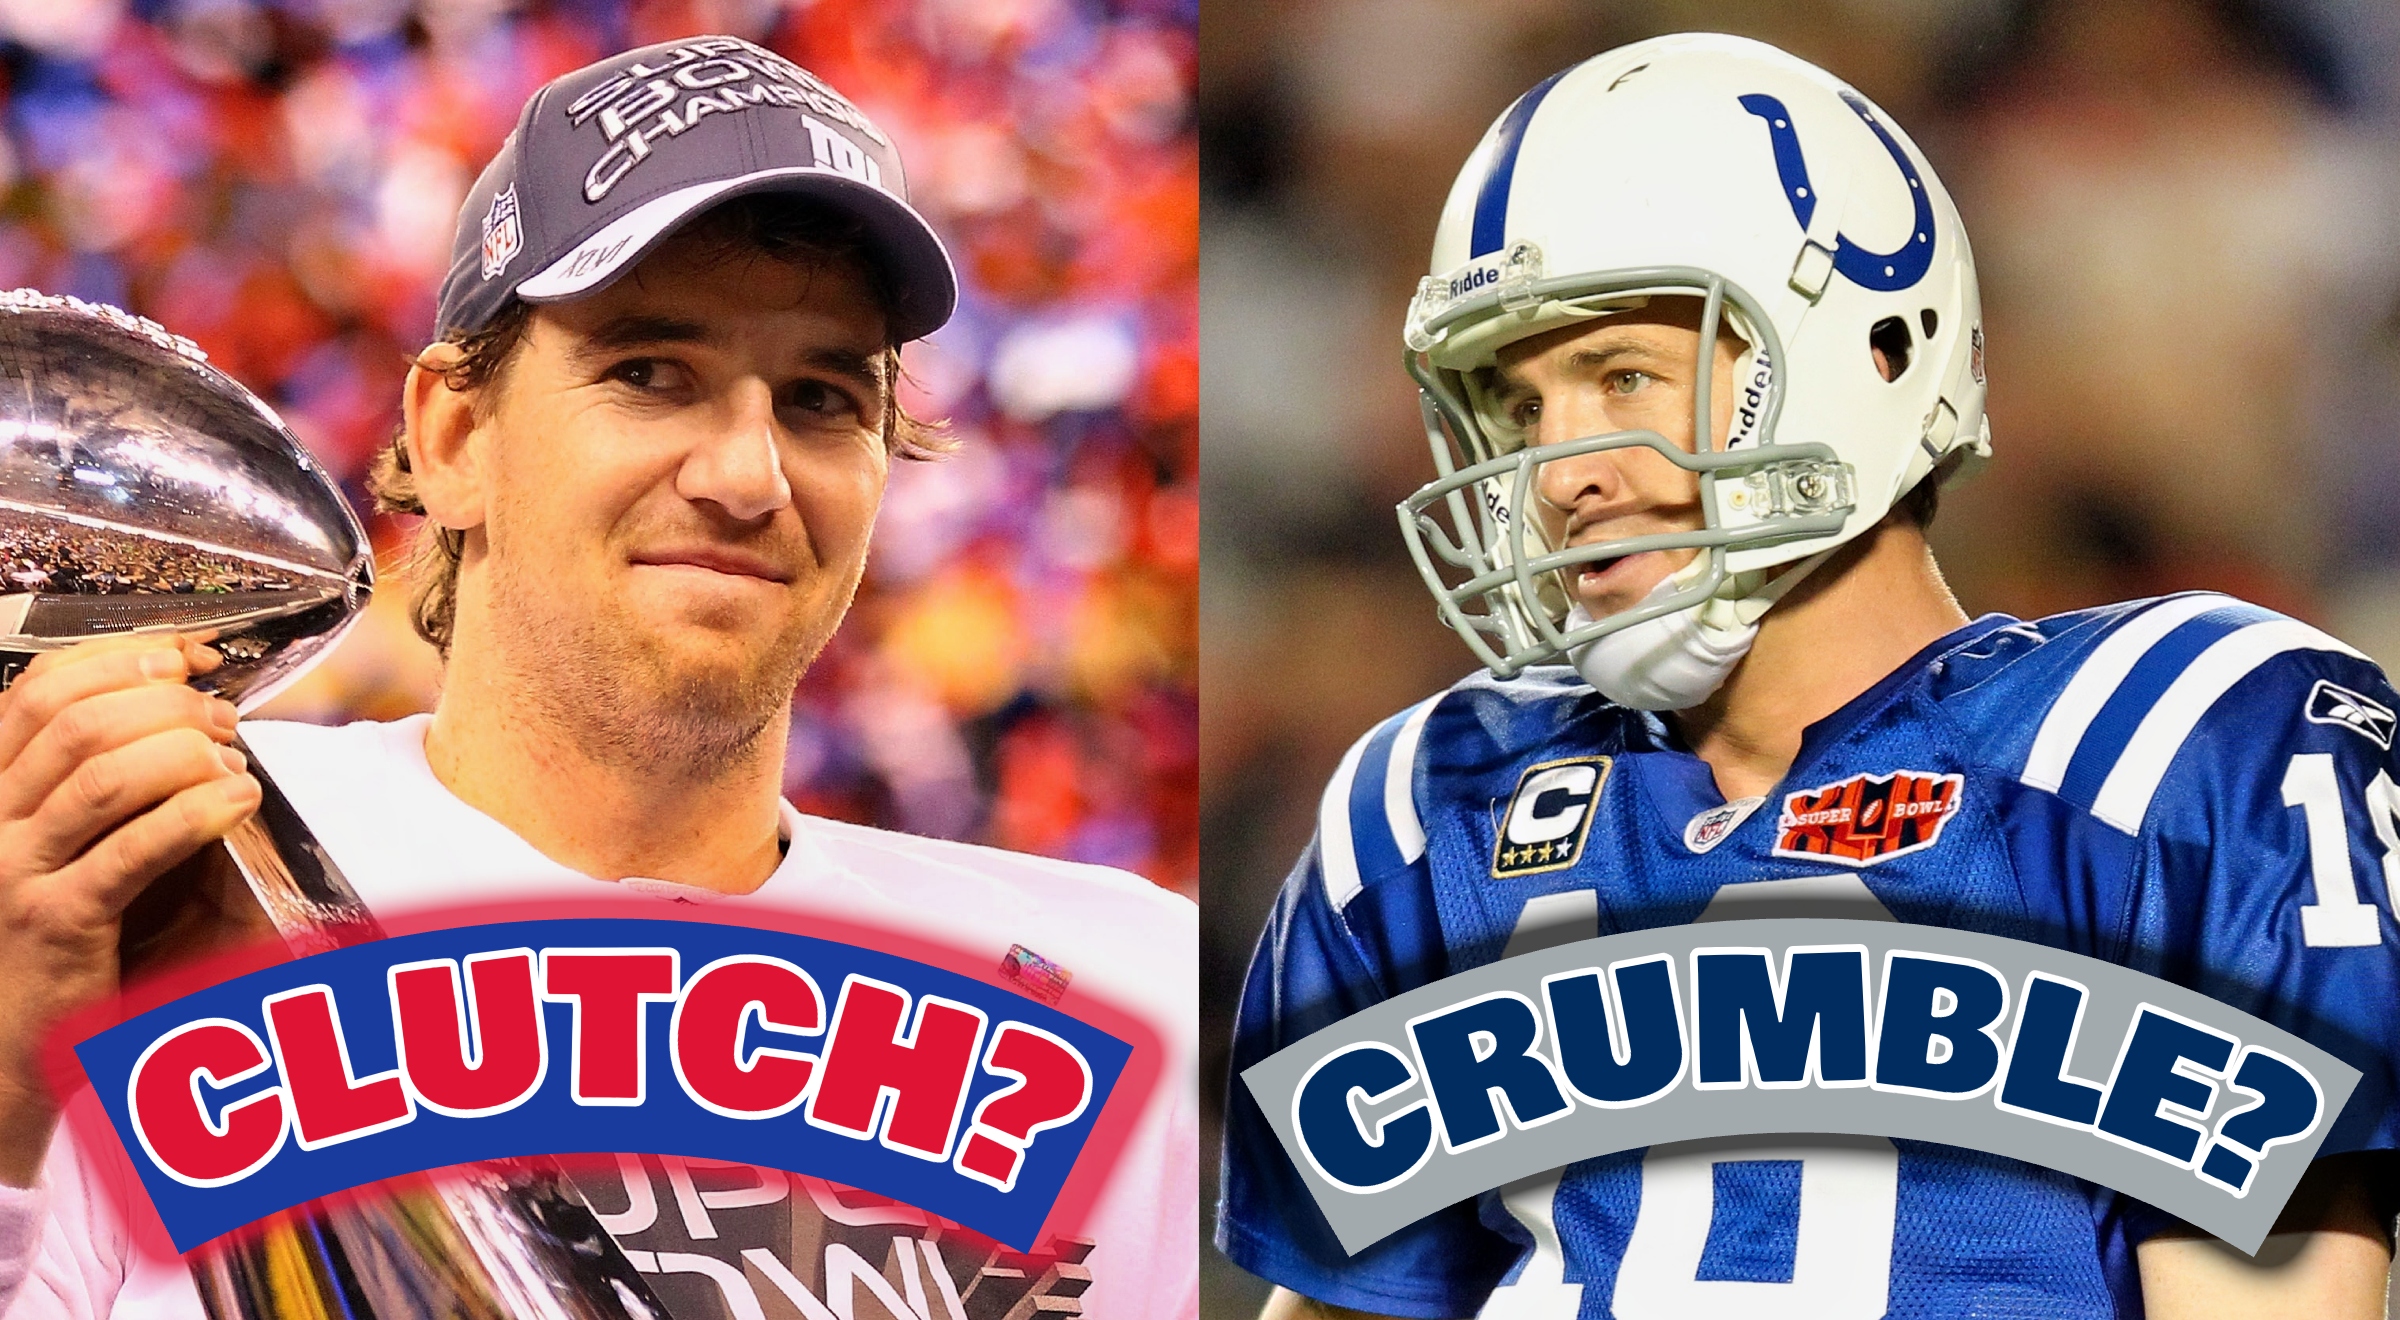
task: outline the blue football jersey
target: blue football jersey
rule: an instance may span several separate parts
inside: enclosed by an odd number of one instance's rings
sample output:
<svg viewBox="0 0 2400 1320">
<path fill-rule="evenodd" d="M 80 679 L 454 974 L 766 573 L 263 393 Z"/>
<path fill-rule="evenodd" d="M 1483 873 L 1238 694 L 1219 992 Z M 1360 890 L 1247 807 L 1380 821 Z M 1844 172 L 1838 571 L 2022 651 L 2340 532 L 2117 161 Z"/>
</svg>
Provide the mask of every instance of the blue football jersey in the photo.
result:
<svg viewBox="0 0 2400 1320">
<path fill-rule="evenodd" d="M 1236 1028 L 1234 1071 L 1382 999 L 1529 947 L 1697 920 L 1714 904 L 1796 893 L 1883 909 L 1896 919 L 2041 942 L 2187 984 L 2301 1035 L 2365 1072 L 2320 1154 L 2400 1145 L 2395 1102 L 2400 799 L 2391 747 L 2399 696 L 2367 659 L 2312 627 L 2220 595 L 2191 594 L 2024 622 L 1991 615 L 1949 635 L 1807 732 L 1786 780 L 1763 798 L 1724 802 L 1709 771 L 1657 717 L 1611 704 L 1563 667 L 1500 682 L 1480 674 L 1378 726 L 1352 748 L 1324 792 L 1317 835 L 1285 885 L 1252 963 Z M 2173 1219 L 2067 1174 L 1972 1151 L 1898 1139 L 1769 1138 L 1623 1152 L 1482 1195 L 1347 1256 L 1242 1085 L 1231 1090 L 1218 1245 L 1244 1268 L 1324 1302 L 1388 1315 L 1705 1320 L 1715 1317 L 2141 1316 L 2132 1246 Z"/>
</svg>

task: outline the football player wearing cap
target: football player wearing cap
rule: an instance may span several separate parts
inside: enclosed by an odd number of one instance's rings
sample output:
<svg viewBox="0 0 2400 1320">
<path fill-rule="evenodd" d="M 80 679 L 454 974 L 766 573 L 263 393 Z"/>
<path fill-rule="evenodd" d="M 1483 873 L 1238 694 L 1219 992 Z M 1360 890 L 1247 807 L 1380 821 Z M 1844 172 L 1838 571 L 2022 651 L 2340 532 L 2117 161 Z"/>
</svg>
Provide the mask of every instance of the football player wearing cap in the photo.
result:
<svg viewBox="0 0 2400 1320">
<path fill-rule="evenodd" d="M 2380 1155 L 2395 1144 L 2396 940 L 2385 883 L 2394 865 L 2390 686 L 2370 662 L 2324 633 L 2224 596 L 2191 593 L 2029 622 L 1962 612 L 1926 549 L 1939 483 L 1988 452 L 1981 325 L 1971 255 L 1952 200 L 1897 125 L 1836 78 L 1770 47 L 1731 37 L 1675 35 L 1601 54 L 1527 91 L 1485 135 L 1453 187 L 1405 334 L 1440 478 L 1401 506 L 1408 544 L 1445 618 L 1489 669 L 1380 725 L 1355 744 L 1324 794 L 1318 831 L 1268 921 L 1241 1004 L 1234 1072 L 1354 1011 L 1449 974 L 1552 943 L 1734 914 L 1753 899 L 2036 939 L 2186 983 L 2300 1033 L 2366 1073 L 2255 1264 L 2151 1208 L 2064 1173 L 1924 1142 L 1851 1138 L 1749 1178 L 1738 1147 L 1633 1149 L 1482 1195 L 1347 1256 L 1243 1086 L 1232 1087 L 1218 1244 L 1239 1264 L 1281 1285 L 1268 1313 L 1572 1318 L 2381 1316 L 2390 1247 Z"/>
<path fill-rule="evenodd" d="M 1071 1012 L 1082 994 L 1148 1021 L 1168 1051 L 1158 1083 L 1080 1233 L 1018 1261 L 906 1207 L 763 1171 L 692 1173 L 669 1161 L 662 1193 L 638 1163 L 594 1204 L 620 1234 L 640 1234 L 659 1296 L 682 1314 L 762 1314 L 743 1248 L 768 1246 L 807 1296 L 763 1305 L 819 1315 L 866 1291 L 927 1320 L 1000 1312 L 1175 1316 L 1196 1312 L 1197 1228 L 1192 1072 L 1196 922 L 1191 904 L 1124 873 L 800 817 L 780 796 L 790 694 L 853 599 L 891 458 L 924 456 L 937 440 L 897 402 L 898 347 L 943 325 L 957 296 L 944 246 L 912 207 L 893 144 L 848 101 L 787 59 L 735 38 L 706 36 L 639 49 L 566 75 L 537 91 L 462 208 L 438 329 L 405 382 L 403 426 L 377 482 L 381 500 L 425 516 L 413 615 L 445 658 L 444 691 L 431 716 L 335 729 L 250 722 L 244 738 L 373 912 L 632 890 L 671 900 L 757 904 L 903 931 L 1018 970 L 1017 984 Z M 179 684 L 210 653 L 172 639 L 106 644 L 46 658 L 0 700 L 0 960 L 12 984 L 0 1027 L 0 1292 L 13 1317 L 202 1314 L 184 1265 L 132 1238 L 97 1188 L 123 1169 L 60 1134 L 31 1057 L 47 1025 L 114 986 L 118 915 L 145 884 L 251 810 L 260 792 L 226 742 L 232 713 Z M 765 1231 L 736 1210 L 779 1206 Z"/>
</svg>

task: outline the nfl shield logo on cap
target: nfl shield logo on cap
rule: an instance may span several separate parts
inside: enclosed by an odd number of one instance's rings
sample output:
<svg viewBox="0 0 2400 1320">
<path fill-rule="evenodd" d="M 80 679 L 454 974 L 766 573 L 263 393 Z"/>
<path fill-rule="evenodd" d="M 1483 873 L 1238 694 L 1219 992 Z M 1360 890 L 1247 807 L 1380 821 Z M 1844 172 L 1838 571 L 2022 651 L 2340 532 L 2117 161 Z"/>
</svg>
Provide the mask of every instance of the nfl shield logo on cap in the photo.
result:
<svg viewBox="0 0 2400 1320">
<path fill-rule="evenodd" d="M 523 235 L 518 212 L 515 189 L 513 184 L 493 199 L 492 205 L 482 221 L 482 255 L 481 272 L 484 279 L 489 280 L 501 273 L 523 247 Z"/>
</svg>

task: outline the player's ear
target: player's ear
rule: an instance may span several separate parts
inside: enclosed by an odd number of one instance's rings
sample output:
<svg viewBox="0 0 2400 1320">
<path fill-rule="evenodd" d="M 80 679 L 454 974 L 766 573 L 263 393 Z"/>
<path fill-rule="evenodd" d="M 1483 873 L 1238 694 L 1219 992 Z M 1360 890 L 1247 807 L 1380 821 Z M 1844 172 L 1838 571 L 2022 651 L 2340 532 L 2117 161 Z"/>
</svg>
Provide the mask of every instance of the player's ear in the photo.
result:
<svg viewBox="0 0 2400 1320">
<path fill-rule="evenodd" d="M 480 448 L 474 441 L 480 422 L 475 405 L 479 395 L 498 386 L 489 378 L 479 387 L 459 388 L 451 372 L 462 355 L 454 344 L 437 344 L 423 351 L 411 367 L 403 387 L 404 448 L 415 491 L 427 517 L 442 527 L 462 531 L 484 522 L 484 487 L 480 467 Z"/>
</svg>

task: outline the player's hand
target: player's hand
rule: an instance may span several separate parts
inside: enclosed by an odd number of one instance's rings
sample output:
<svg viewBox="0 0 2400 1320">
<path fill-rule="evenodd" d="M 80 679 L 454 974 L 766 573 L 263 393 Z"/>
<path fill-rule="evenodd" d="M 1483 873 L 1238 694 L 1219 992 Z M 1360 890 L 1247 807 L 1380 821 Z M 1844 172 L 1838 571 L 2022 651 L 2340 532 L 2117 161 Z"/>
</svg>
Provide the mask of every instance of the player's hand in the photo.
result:
<svg viewBox="0 0 2400 1320">
<path fill-rule="evenodd" d="M 215 669 L 222 659 L 196 638 L 129 635 L 96 641 L 39 657 L 0 697 L 0 1177 L 0 1181 L 26 1187 L 37 1177 L 57 1108 L 39 1068 L 41 1041 L 63 1017 L 117 990 L 119 918 L 148 883 L 252 814 L 262 794 L 233 741 L 235 707 L 187 686 L 187 677 Z"/>
</svg>

